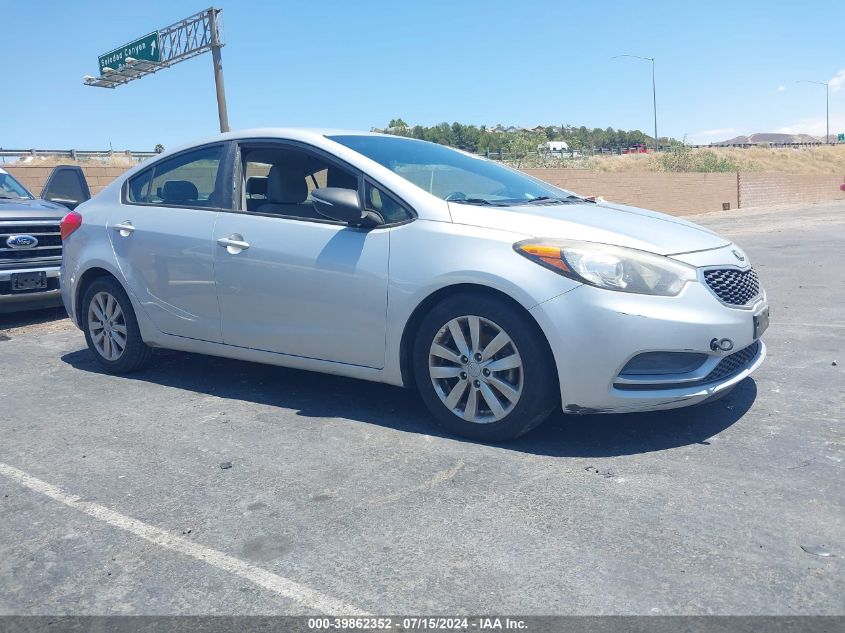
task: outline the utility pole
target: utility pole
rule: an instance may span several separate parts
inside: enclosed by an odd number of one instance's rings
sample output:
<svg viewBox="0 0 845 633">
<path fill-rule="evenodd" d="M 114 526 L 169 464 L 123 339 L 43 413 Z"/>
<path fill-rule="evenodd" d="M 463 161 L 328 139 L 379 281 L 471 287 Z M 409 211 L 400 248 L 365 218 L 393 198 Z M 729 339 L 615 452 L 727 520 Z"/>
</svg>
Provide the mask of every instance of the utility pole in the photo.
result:
<svg viewBox="0 0 845 633">
<path fill-rule="evenodd" d="M 659 143 L 657 127 L 657 119 L 656 96 L 655 64 L 654 58 L 651 58 L 652 66 L 653 107 L 654 121 L 655 152 L 659 152 Z"/>
<path fill-rule="evenodd" d="M 795 83 L 810 83 L 825 86 L 826 90 L 826 132 L 825 143 L 830 145 L 829 118 L 829 86 L 828 82 L 815 81 L 811 80 L 800 80 Z"/>
<path fill-rule="evenodd" d="M 655 58 L 629 54 L 622 54 L 611 57 L 611 59 L 615 59 L 623 57 L 633 58 L 651 62 L 652 66 L 652 78 L 653 100 L 654 128 L 654 146 L 655 152 L 659 151 L 659 146 L 657 126 L 656 88 L 655 69 Z"/>
<path fill-rule="evenodd" d="M 211 35 L 211 48 L 214 72 L 219 121 L 220 129 L 221 133 L 229 131 L 228 116 L 222 65 L 221 48 L 218 31 L 217 15 L 220 10 L 212 7 L 208 11 Z"/>
</svg>

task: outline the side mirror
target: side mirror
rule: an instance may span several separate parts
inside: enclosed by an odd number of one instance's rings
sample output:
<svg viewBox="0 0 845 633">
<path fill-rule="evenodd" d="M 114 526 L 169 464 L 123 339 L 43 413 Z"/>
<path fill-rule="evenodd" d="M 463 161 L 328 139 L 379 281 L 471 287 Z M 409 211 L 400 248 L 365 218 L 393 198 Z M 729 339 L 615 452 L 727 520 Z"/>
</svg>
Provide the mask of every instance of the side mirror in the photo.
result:
<svg viewBox="0 0 845 633">
<path fill-rule="evenodd" d="M 354 226 L 372 226 L 381 223 L 381 220 L 363 209 L 360 202 L 357 190 L 333 187 L 315 189 L 311 194 L 311 199 L 318 213 L 329 219 L 339 221 Z"/>
<path fill-rule="evenodd" d="M 43 199 L 63 205 L 72 211 L 80 204 L 90 199 L 90 191 L 85 176 L 80 166 L 59 165 L 52 171 L 41 193 Z"/>
</svg>

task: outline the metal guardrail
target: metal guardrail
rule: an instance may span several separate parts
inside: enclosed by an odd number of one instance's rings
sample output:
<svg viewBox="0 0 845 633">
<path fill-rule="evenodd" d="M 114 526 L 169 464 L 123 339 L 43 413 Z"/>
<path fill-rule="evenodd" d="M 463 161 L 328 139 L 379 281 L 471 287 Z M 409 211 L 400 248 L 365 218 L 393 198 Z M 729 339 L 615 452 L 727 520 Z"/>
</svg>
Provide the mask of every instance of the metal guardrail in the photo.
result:
<svg viewBox="0 0 845 633">
<path fill-rule="evenodd" d="M 120 156 L 129 158 L 140 161 L 157 155 L 156 151 L 143 151 L 125 150 L 121 151 L 113 150 L 87 150 L 65 149 L 8 149 L 0 148 L 0 158 L 49 157 L 69 158 L 73 160 L 102 159 Z"/>
</svg>

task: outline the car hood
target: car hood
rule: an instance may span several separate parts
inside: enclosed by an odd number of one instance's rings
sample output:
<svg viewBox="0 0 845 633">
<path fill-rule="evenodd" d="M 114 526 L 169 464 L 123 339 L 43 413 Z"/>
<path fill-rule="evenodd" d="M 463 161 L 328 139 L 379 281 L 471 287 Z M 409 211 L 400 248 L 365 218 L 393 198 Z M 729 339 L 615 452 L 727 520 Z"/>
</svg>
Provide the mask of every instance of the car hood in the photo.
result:
<svg viewBox="0 0 845 633">
<path fill-rule="evenodd" d="M 61 219 L 68 213 L 69 209 L 59 204 L 40 199 L 33 199 L 29 200 L 0 198 L 0 220 L 17 219 Z"/>
<path fill-rule="evenodd" d="M 591 202 L 543 205 L 522 205 L 507 207 L 480 206 L 449 202 L 453 222 L 510 231 L 530 235 L 534 237 L 559 238 L 596 242 L 638 249 L 662 255 L 671 255 L 724 247 L 731 243 L 709 230 L 690 222 L 665 214 L 620 204 L 601 202 L 596 204 Z"/>
</svg>

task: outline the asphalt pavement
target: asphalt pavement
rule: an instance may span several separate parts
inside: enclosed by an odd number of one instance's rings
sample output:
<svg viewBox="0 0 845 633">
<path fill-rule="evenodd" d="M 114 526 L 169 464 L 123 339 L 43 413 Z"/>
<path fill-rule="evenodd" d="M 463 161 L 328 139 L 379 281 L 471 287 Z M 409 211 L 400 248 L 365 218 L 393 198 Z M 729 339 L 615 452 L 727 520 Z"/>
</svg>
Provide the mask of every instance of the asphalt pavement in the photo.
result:
<svg viewBox="0 0 845 633">
<path fill-rule="evenodd" d="M 845 202 L 809 206 L 730 211 L 692 218 L 738 241 L 756 265 L 770 298 L 769 357 L 761 369 L 724 399 L 702 407 L 645 414 L 555 417 L 522 439 L 503 445 L 487 445 L 446 436 L 435 428 L 419 399 L 410 391 L 348 379 L 190 354 L 158 351 L 150 370 L 122 377 L 101 374 L 86 348 L 83 334 L 54 312 L 0 317 L 0 614 L 295 614 L 327 612 L 461 614 L 845 614 L 845 427 L 843 417 L 845 343 Z"/>
</svg>

